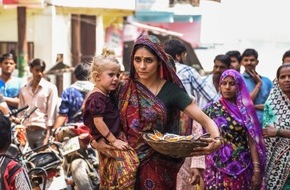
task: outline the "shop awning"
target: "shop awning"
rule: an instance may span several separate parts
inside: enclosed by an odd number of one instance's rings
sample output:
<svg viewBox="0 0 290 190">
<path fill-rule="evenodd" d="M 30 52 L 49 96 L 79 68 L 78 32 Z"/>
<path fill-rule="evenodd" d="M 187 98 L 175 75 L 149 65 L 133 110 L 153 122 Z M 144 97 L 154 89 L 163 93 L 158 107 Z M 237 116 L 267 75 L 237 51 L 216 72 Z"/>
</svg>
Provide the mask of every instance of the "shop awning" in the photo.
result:
<svg viewBox="0 0 290 190">
<path fill-rule="evenodd" d="M 69 7 L 82 8 L 94 8 L 113 9 L 134 10 L 135 10 L 135 0 L 108 0 L 104 1 L 94 0 L 53 0 L 47 0 L 46 2 L 52 5 L 57 6 Z"/>
<path fill-rule="evenodd" d="M 141 28 L 145 30 L 151 31 L 158 34 L 163 35 L 167 35 L 176 36 L 180 37 L 184 35 L 183 34 L 178 32 L 173 31 L 166 29 L 154 26 L 149 26 L 151 25 L 144 24 L 137 22 L 131 21 L 127 21 L 127 24 L 130 24 L 136 26 L 136 27 Z"/>
<path fill-rule="evenodd" d="M 57 10 L 63 13 L 81 14 L 92 15 L 111 15 L 122 16 L 126 16 L 134 14 L 135 10 L 135 0 L 108 0 L 104 1 L 88 0 L 73 0 L 75 1 L 67 0 L 47 0 L 45 1 L 49 4 L 57 7 Z"/>
<path fill-rule="evenodd" d="M 135 0 L 122 0 L 122 3 L 118 3 L 114 0 L 99 1 L 95 0 L 46 0 L 47 4 L 52 5 L 56 7 L 58 12 L 72 14 L 80 14 L 93 15 L 97 15 L 120 16 L 124 16 L 133 15 L 135 12 Z"/>
</svg>

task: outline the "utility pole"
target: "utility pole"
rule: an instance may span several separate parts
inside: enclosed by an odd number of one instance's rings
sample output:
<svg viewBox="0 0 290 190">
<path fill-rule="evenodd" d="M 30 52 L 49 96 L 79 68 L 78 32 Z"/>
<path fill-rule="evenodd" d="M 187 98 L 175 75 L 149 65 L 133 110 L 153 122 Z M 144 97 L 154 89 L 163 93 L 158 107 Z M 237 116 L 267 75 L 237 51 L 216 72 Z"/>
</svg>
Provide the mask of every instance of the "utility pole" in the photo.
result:
<svg viewBox="0 0 290 190">
<path fill-rule="evenodd" d="M 96 40 L 99 40 L 97 39 L 96 38 L 96 16 L 85 15 L 81 15 L 81 38 L 80 36 L 81 42 L 81 52 L 82 54 L 81 61 L 84 62 L 90 63 L 91 62 L 96 51 Z"/>
<path fill-rule="evenodd" d="M 81 55 L 82 57 L 81 50 L 81 16 L 76 14 L 72 14 L 71 19 L 71 34 L 72 38 L 71 39 L 72 43 L 71 47 L 72 61 L 72 66 L 75 67 L 81 62 Z M 75 82 L 76 80 L 75 76 L 73 74 L 72 76 L 72 82 Z"/>
<path fill-rule="evenodd" d="M 22 78 L 27 76 L 27 61 L 28 53 L 27 55 L 28 49 L 27 45 L 26 32 L 26 7 L 22 7 L 20 6 L 18 7 L 17 8 L 17 16 L 18 34 L 18 69 L 19 71 L 18 76 Z"/>
</svg>

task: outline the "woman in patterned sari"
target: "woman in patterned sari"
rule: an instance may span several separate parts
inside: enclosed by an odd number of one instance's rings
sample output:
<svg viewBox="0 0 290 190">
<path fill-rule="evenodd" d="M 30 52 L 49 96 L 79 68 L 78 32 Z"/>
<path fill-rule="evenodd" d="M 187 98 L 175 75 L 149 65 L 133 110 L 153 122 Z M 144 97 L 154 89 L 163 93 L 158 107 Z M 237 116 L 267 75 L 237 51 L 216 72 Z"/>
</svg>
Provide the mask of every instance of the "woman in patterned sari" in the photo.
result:
<svg viewBox="0 0 290 190">
<path fill-rule="evenodd" d="M 163 133 L 173 133 L 181 135 L 186 135 L 191 133 L 190 125 L 179 126 L 179 119 L 180 111 L 183 111 L 191 117 L 203 125 L 206 130 L 211 136 L 208 141 L 209 145 L 204 148 L 198 148 L 193 151 L 192 155 L 208 154 L 218 149 L 221 144 L 219 132 L 215 123 L 203 113 L 187 94 L 180 81 L 174 71 L 173 67 L 167 62 L 168 60 L 160 42 L 155 36 L 149 36 L 145 35 L 138 38 L 134 44 L 131 56 L 131 66 L 129 79 L 122 84 L 117 92 L 122 125 L 123 130 L 127 137 L 129 145 L 135 149 L 139 157 L 140 163 L 138 170 L 135 189 L 140 190 L 146 189 L 155 190 L 175 190 L 176 186 L 176 176 L 184 160 L 170 157 L 156 152 L 143 140 L 142 135 L 145 132 L 152 132 L 156 129 Z M 97 142 L 93 141 L 93 144 L 100 152 L 105 145 L 100 141 Z"/>
<path fill-rule="evenodd" d="M 290 152 L 290 86 L 290 64 L 287 63 L 280 66 L 277 71 L 276 78 L 276 82 L 265 104 L 264 110 L 263 127 L 264 127 L 263 132 L 265 139 L 267 154 L 267 159 L 265 180 L 266 186 L 269 189 L 281 190 L 284 189 L 290 189 L 290 176 L 289 178 L 290 164 L 289 166 L 290 158 L 289 154 Z"/>
<path fill-rule="evenodd" d="M 224 142 L 219 150 L 207 156 L 206 157 L 206 168 L 204 173 L 205 189 L 224 190 L 246 190 L 255 189 L 260 190 L 264 173 L 265 161 L 265 146 L 263 140 L 262 133 L 254 107 L 242 77 L 238 72 L 232 69 L 228 69 L 222 75 L 219 84 L 222 97 L 215 102 L 211 102 L 204 108 L 204 112 L 215 121 L 218 126 Z"/>
</svg>

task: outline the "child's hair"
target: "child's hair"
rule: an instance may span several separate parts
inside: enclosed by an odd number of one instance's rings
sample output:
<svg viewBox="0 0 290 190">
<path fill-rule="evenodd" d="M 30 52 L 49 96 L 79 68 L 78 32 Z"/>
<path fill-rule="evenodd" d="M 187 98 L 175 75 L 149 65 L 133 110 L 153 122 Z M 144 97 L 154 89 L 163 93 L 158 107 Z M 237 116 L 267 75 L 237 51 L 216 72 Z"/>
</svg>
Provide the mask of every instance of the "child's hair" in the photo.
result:
<svg viewBox="0 0 290 190">
<path fill-rule="evenodd" d="M 94 75 L 102 73 L 105 69 L 106 70 L 108 65 L 110 65 L 110 68 L 114 68 L 119 69 L 121 68 L 119 63 L 115 55 L 115 54 L 114 50 L 104 47 L 102 51 L 102 54 L 93 58 L 93 61 L 91 65 L 91 75 L 90 80 L 94 83 L 96 82 L 94 76 Z"/>
</svg>

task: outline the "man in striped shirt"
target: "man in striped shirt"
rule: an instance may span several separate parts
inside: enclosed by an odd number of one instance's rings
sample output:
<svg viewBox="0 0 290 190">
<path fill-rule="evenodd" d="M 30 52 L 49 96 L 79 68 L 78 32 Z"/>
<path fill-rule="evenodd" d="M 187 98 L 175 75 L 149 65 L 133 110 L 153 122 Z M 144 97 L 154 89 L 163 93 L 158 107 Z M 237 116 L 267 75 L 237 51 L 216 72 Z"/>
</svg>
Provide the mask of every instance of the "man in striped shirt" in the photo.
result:
<svg viewBox="0 0 290 190">
<path fill-rule="evenodd" d="M 200 75 L 196 70 L 196 69 L 192 67 L 185 64 L 185 62 L 187 54 L 187 49 L 183 42 L 177 39 L 172 38 L 174 39 L 169 39 L 164 42 L 164 48 L 165 52 L 173 57 L 175 61 L 176 72 L 181 81 L 185 88 L 188 94 L 193 96 L 196 98 L 198 106 L 202 109 L 208 102 L 215 100 L 219 97 L 215 91 L 215 90 L 209 87 L 207 83 L 203 82 L 203 81 Z"/>
</svg>

